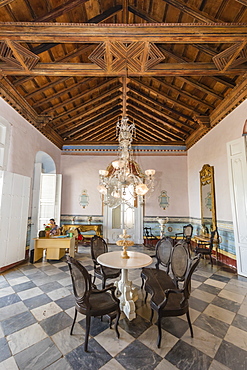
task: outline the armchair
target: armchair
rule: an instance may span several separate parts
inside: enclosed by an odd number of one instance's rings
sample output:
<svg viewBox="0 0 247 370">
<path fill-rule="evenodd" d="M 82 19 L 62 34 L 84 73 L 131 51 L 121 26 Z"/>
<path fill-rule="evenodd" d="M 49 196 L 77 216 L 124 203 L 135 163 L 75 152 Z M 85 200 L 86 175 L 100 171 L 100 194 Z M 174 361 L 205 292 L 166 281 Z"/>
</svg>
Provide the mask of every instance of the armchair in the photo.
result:
<svg viewBox="0 0 247 370">
<path fill-rule="evenodd" d="M 66 256 L 71 276 L 75 301 L 75 314 L 70 333 L 72 335 L 77 316 L 77 312 L 86 315 L 86 332 L 84 346 L 84 351 L 88 352 L 88 340 L 90 328 L 91 316 L 93 317 L 106 315 L 110 317 L 110 326 L 112 319 L 116 317 L 115 325 L 115 329 L 118 339 L 119 337 L 118 325 L 120 313 L 119 301 L 114 292 L 116 288 L 112 286 L 102 290 L 98 290 L 91 282 L 91 276 L 81 264 L 81 263 L 68 255 Z"/>
<path fill-rule="evenodd" d="M 200 252 L 200 254 L 206 256 L 204 255 L 209 255 L 211 264 L 213 266 L 212 252 L 213 250 L 215 239 L 218 243 L 219 239 L 219 235 L 217 230 L 215 230 L 211 232 L 211 234 L 210 239 L 207 241 L 199 241 L 194 251 L 197 256 Z"/>
<path fill-rule="evenodd" d="M 183 232 L 179 233 L 176 233 L 175 235 L 175 239 L 177 239 L 177 237 L 181 235 L 182 237 L 182 239 L 186 240 L 186 241 L 190 247 L 190 245 L 193 232 L 193 226 L 190 224 L 183 226 Z"/>
<path fill-rule="evenodd" d="M 193 337 L 193 330 L 190 318 L 189 311 L 189 300 L 191 289 L 191 278 L 193 273 L 198 265 L 200 259 L 200 255 L 198 255 L 190 262 L 192 263 L 188 264 L 182 288 L 178 288 L 175 283 L 172 288 L 165 289 L 162 295 L 156 293 L 154 289 L 153 294 L 150 302 L 151 310 L 151 320 L 152 322 L 154 311 L 156 311 L 158 315 L 157 327 L 158 325 L 158 339 L 157 344 L 158 348 L 160 347 L 162 335 L 161 324 L 162 318 L 165 317 L 180 316 L 186 313 L 188 323 L 190 329 L 191 337 Z"/>
<path fill-rule="evenodd" d="M 97 257 L 102 254 L 108 252 L 108 249 L 107 244 L 104 239 L 99 236 L 95 235 L 91 240 L 91 256 L 93 261 L 94 267 L 94 277 L 93 284 L 95 281 L 96 277 L 102 280 L 102 289 L 106 288 L 105 287 L 105 284 L 107 279 L 111 279 L 119 277 L 121 270 L 103 266 L 98 263 L 97 261 Z"/>
</svg>

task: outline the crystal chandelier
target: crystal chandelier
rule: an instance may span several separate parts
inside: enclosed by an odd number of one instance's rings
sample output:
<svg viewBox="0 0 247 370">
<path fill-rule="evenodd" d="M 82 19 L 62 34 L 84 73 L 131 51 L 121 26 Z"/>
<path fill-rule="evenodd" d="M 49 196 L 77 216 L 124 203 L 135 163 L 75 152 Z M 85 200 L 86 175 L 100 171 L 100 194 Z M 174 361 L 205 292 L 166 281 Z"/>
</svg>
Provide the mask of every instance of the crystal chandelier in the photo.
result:
<svg viewBox="0 0 247 370">
<path fill-rule="evenodd" d="M 121 204 L 126 203 L 129 207 L 133 208 L 133 200 L 138 196 L 142 196 L 146 195 L 148 191 L 153 191 L 154 187 L 154 180 L 155 170 L 151 169 L 145 171 L 145 174 L 143 174 L 138 164 L 133 160 L 131 144 L 136 130 L 134 123 L 128 125 L 128 119 L 125 115 L 121 120 L 117 122 L 116 131 L 116 135 L 118 136 L 119 146 L 119 158 L 111 163 L 106 170 L 99 170 L 99 184 L 97 188 L 100 193 L 104 196 L 104 203 L 114 208 Z"/>
</svg>

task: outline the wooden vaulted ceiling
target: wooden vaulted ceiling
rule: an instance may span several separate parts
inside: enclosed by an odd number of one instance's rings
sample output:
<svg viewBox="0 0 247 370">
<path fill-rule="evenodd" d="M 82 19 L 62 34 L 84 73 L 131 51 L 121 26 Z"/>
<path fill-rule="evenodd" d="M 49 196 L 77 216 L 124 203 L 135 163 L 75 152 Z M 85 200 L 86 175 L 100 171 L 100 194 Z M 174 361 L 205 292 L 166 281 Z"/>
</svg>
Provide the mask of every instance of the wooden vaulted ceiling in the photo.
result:
<svg viewBox="0 0 247 370">
<path fill-rule="evenodd" d="M 190 147 L 247 97 L 247 0 L 41 0 L 0 0 L 0 95 L 31 123 L 60 148 L 64 145 L 116 144 L 116 121 L 125 114 L 136 124 L 136 137 L 133 144 L 148 145 L 181 145 Z"/>
</svg>

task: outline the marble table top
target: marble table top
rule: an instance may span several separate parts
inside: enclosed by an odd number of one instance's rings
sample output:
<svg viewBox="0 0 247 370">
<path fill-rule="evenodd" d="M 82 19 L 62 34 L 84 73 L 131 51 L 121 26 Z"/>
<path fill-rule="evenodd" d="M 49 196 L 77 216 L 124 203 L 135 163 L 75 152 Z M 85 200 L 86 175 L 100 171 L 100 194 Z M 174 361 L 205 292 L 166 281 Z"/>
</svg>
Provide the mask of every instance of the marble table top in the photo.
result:
<svg viewBox="0 0 247 370">
<path fill-rule="evenodd" d="M 152 262 L 152 258 L 149 256 L 143 253 L 138 252 L 130 251 L 127 252 L 130 258 L 126 259 L 122 258 L 121 255 L 122 251 L 113 251 L 115 252 L 110 252 L 102 254 L 97 258 L 97 260 L 100 264 L 105 266 L 107 267 L 123 269 L 131 269 L 144 267 L 150 265 Z"/>
</svg>

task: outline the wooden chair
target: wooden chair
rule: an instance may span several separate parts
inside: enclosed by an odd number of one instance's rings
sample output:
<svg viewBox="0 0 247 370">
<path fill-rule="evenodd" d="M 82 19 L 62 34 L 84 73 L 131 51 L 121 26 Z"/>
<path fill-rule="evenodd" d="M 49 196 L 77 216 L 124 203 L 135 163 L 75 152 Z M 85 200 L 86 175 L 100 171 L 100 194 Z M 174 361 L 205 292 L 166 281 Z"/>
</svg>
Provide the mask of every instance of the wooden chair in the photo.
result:
<svg viewBox="0 0 247 370">
<path fill-rule="evenodd" d="M 213 250 L 215 239 L 218 243 L 219 239 L 219 235 L 217 230 L 215 230 L 211 232 L 211 235 L 209 241 L 201 241 L 197 242 L 197 245 L 194 251 L 196 255 L 199 254 L 203 255 L 204 256 L 208 255 L 210 258 L 211 265 L 213 266 L 212 252 Z"/>
<path fill-rule="evenodd" d="M 115 294 L 116 287 L 112 286 L 102 290 L 98 290 L 91 282 L 91 276 L 81 264 L 81 263 L 68 255 L 66 256 L 71 276 L 75 301 L 75 314 L 70 333 L 72 335 L 75 322 L 76 323 L 77 311 L 86 316 L 86 332 L 84 346 L 85 353 L 88 351 L 88 340 L 90 328 L 91 316 L 96 317 L 106 315 L 110 318 L 110 327 L 112 319 L 116 317 L 115 325 L 115 329 L 118 339 L 119 337 L 118 325 L 120 314 L 120 310 L 119 301 Z"/>
<path fill-rule="evenodd" d="M 96 277 L 102 280 L 102 289 L 106 288 L 105 287 L 106 280 L 109 279 L 118 278 L 121 272 L 121 270 L 107 267 L 100 265 L 97 261 L 97 257 L 102 254 L 108 252 L 108 249 L 107 244 L 104 239 L 99 236 L 95 235 L 91 240 L 91 256 L 93 261 L 94 267 L 94 277 L 93 284 L 95 281 Z"/>
<path fill-rule="evenodd" d="M 149 247 L 154 249 L 155 243 L 157 242 L 158 238 L 152 234 L 152 230 L 151 227 L 144 227 L 143 231 L 144 245 L 144 246 Z M 154 244 L 153 242 L 154 240 Z"/>
<path fill-rule="evenodd" d="M 156 245 L 155 248 L 155 255 L 150 257 L 155 257 L 156 261 L 155 268 L 152 268 L 148 267 L 142 268 L 141 276 L 142 280 L 142 284 L 141 289 L 142 289 L 144 285 L 144 281 L 153 276 L 153 281 L 163 281 L 167 274 L 169 270 L 170 258 L 173 245 L 173 241 L 172 239 L 168 237 L 163 237 L 165 238 L 160 239 Z M 149 286 L 145 284 L 145 290 L 146 292 L 145 301 L 146 303 L 148 293 L 151 293 Z M 160 269 L 161 266 L 164 269 Z"/>
<path fill-rule="evenodd" d="M 183 232 L 181 233 L 176 233 L 175 236 L 175 240 L 176 240 L 178 236 L 182 236 L 182 239 L 186 240 L 186 241 L 188 244 L 189 248 L 191 248 L 191 240 L 193 233 L 193 226 L 190 224 L 183 226 Z"/>
<path fill-rule="evenodd" d="M 151 310 L 151 315 L 150 322 L 153 318 L 154 311 L 156 311 L 158 315 L 158 319 L 157 323 L 158 329 L 158 337 L 157 344 L 158 348 L 160 347 L 162 335 L 161 324 L 162 318 L 165 317 L 180 316 L 186 314 L 188 323 L 190 329 L 191 337 L 193 337 L 193 330 L 190 318 L 189 311 L 189 300 L 191 289 L 191 278 L 193 273 L 198 265 L 200 259 L 200 255 L 198 255 L 186 265 L 184 263 L 180 264 L 177 253 L 179 250 L 175 253 L 175 258 L 172 262 L 173 256 L 171 258 L 171 264 L 178 275 L 178 278 L 180 275 L 180 280 L 184 279 L 181 289 L 177 284 L 179 280 L 174 280 L 168 277 L 167 278 L 167 288 L 161 292 L 161 289 L 153 289 L 152 295 L 150 303 Z"/>
</svg>

